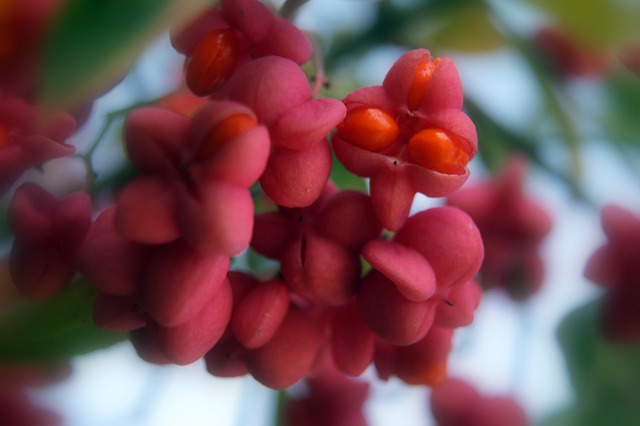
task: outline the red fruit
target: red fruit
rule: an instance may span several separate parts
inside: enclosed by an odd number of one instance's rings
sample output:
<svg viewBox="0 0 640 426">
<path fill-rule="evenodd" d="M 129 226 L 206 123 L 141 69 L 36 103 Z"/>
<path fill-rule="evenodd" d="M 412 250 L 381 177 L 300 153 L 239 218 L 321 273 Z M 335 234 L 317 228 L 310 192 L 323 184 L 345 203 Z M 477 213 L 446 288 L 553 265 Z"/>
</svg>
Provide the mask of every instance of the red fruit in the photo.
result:
<svg viewBox="0 0 640 426">
<path fill-rule="evenodd" d="M 154 249 L 145 267 L 142 283 L 143 299 L 149 315 L 160 324 L 167 327 L 174 327 L 189 320 L 199 313 L 224 283 L 229 264 L 229 257 L 205 255 L 194 250 L 186 243 L 181 241 L 159 247 Z"/>
<path fill-rule="evenodd" d="M 429 301 L 415 302 L 407 299 L 399 292 L 394 284 L 377 271 L 373 270 L 363 280 L 358 291 L 358 307 L 364 321 L 376 335 L 388 342 L 397 345 L 408 345 L 421 339 L 428 331 L 432 324 L 435 313 L 435 306 Z"/>
<path fill-rule="evenodd" d="M 331 348 L 334 363 L 339 370 L 351 376 L 360 376 L 372 361 L 373 355 L 375 338 L 374 335 L 363 321 L 359 313 L 354 299 L 348 304 L 336 309 L 331 320 Z"/>
<path fill-rule="evenodd" d="M 232 293 L 230 283 L 226 280 L 210 298 L 200 312 L 187 321 L 175 327 L 165 327 L 159 326 L 156 334 L 160 348 L 171 362 L 182 365 L 193 363 L 202 357 L 216 344 L 223 334 L 230 320 L 232 305 Z"/>
<path fill-rule="evenodd" d="M 274 280 L 259 284 L 252 289 L 235 305 L 230 326 L 234 336 L 243 346 L 249 349 L 258 348 L 270 341 L 279 328 L 287 313 L 289 306 L 289 293 L 286 286 L 280 281 Z"/>
<path fill-rule="evenodd" d="M 292 385 L 302 378 L 310 369 L 321 345 L 321 334 L 310 317 L 298 307 L 291 306 L 285 319 L 273 338 L 265 345 L 248 353 L 245 358 L 249 370 L 255 379 L 268 387 L 276 389 L 283 389 Z"/>
</svg>

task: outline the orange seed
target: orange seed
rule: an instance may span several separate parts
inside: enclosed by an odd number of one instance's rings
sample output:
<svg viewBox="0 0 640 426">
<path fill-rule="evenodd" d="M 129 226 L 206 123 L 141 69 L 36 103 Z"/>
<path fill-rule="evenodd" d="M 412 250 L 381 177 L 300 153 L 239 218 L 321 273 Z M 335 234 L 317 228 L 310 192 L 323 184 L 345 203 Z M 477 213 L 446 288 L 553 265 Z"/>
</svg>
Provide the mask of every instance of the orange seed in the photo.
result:
<svg viewBox="0 0 640 426">
<path fill-rule="evenodd" d="M 396 122 L 392 116 L 381 109 L 364 107 L 360 107 L 349 111 L 343 122 L 338 125 L 337 129 L 339 136 L 347 142 L 351 144 L 370 151 L 377 152 L 383 151 L 393 144 L 397 139 L 399 132 L 399 128 Z"/>
<path fill-rule="evenodd" d="M 432 75 L 435 69 L 440 62 L 440 58 L 436 58 L 432 61 L 429 61 L 427 55 L 425 55 L 420 60 L 415 70 L 409 92 L 407 103 L 408 106 L 411 111 L 415 110 L 419 107 Z"/>
<path fill-rule="evenodd" d="M 238 55 L 239 47 L 238 39 L 234 31 L 230 29 L 222 29 L 213 31 L 201 39 L 195 48 L 187 65 L 186 76 L 188 86 L 197 96 L 206 96 L 210 94 L 231 75 Z"/>
<path fill-rule="evenodd" d="M 462 139 L 454 135 L 451 135 L 441 129 L 435 128 L 429 128 L 416 133 L 409 141 L 408 146 L 408 153 L 409 161 L 429 169 L 448 174 L 461 172 L 470 160 L 471 154 L 470 149 Z"/>
<path fill-rule="evenodd" d="M 217 148 L 225 144 L 230 140 L 251 129 L 258 125 L 257 120 L 251 116 L 246 114 L 239 113 L 230 116 L 224 119 L 214 126 L 209 134 L 202 143 L 196 155 L 196 159 L 205 159 L 211 155 Z"/>
</svg>

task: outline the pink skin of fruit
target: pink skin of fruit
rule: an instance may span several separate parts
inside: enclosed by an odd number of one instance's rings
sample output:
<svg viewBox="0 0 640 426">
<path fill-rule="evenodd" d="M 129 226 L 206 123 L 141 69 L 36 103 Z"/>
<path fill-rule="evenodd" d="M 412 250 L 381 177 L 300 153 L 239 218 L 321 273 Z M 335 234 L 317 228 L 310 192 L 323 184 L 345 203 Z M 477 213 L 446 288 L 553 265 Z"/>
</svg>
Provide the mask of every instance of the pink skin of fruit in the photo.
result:
<svg viewBox="0 0 640 426">
<path fill-rule="evenodd" d="M 481 395 L 468 384 L 458 378 L 448 378 L 434 388 L 431 394 L 431 407 L 437 426 L 456 426 L 460 425 L 471 426 L 527 426 L 529 423 L 524 412 L 520 406 L 513 398 L 506 396 L 493 396 L 489 397 Z"/>
<path fill-rule="evenodd" d="M 470 281 L 479 269 L 483 256 L 483 247 L 479 232 L 470 217 L 458 208 L 441 207 L 424 211 L 412 216 L 390 241 L 375 240 L 368 243 L 363 250 L 363 256 L 374 268 L 364 279 L 358 289 L 358 306 L 364 322 L 382 339 L 397 345 L 412 344 L 424 337 L 433 323 L 455 327 L 468 324 L 473 317 L 473 313 L 479 302 L 480 294 L 475 283 Z"/>
<path fill-rule="evenodd" d="M 251 245 L 258 252 L 268 257 L 281 260 L 281 269 L 284 281 L 293 292 L 314 303 L 336 306 L 346 303 L 354 293 L 359 280 L 360 272 L 359 253 L 365 243 L 379 235 L 382 227 L 376 219 L 369 199 L 366 194 L 355 191 L 337 191 L 331 183 L 325 189 L 321 197 L 309 207 L 295 209 L 281 208 L 276 212 L 268 212 L 256 216 L 255 229 Z"/>
<path fill-rule="evenodd" d="M 514 300 L 523 300 L 535 293 L 541 286 L 544 275 L 544 268 L 539 253 L 539 248 L 545 236 L 550 232 L 552 225 L 551 217 L 544 207 L 524 193 L 524 181 L 526 173 L 526 163 L 523 157 L 515 156 L 506 165 L 493 179 L 463 188 L 448 197 L 447 203 L 463 210 L 471 216 L 482 234 L 485 250 L 485 256 L 481 271 L 480 279 L 485 288 L 504 288 Z"/>
<path fill-rule="evenodd" d="M 283 389 L 292 385 L 304 377 L 311 369 L 322 346 L 323 336 L 322 330 L 310 312 L 289 301 L 288 293 L 280 281 L 271 281 L 261 283 L 252 277 L 242 273 L 231 272 L 227 275 L 232 286 L 234 306 L 230 325 L 218 344 L 205 356 L 208 371 L 214 375 L 224 377 L 240 376 L 249 373 L 257 380 L 266 386 L 276 389 Z"/>
<path fill-rule="evenodd" d="M 639 258 L 640 220 L 630 212 L 618 206 L 610 205 L 603 208 L 601 212 L 602 227 L 608 239 L 607 243 L 595 251 L 587 262 L 584 273 L 587 278 L 604 288 L 606 292 L 603 300 L 601 320 L 603 325 L 603 331 L 608 338 L 616 342 L 624 344 L 636 344 L 640 339 L 640 282 L 638 278 L 637 269 Z"/>
<path fill-rule="evenodd" d="M 42 188 L 30 183 L 25 183 L 16 190 L 8 212 L 10 226 L 15 236 L 10 256 L 10 270 L 13 281 L 17 288 L 26 296 L 33 299 L 44 299 L 54 295 L 67 286 L 76 271 L 78 253 L 91 223 L 91 201 L 88 194 L 81 192 L 72 194 L 62 200 L 57 199 Z"/>
<path fill-rule="evenodd" d="M 141 357 L 151 362 L 188 364 L 204 356 L 221 337 L 230 320 L 232 301 L 231 289 L 226 277 L 229 264 L 229 257 L 204 254 L 195 250 L 184 239 L 157 246 L 144 245 L 125 239 L 115 228 L 116 206 L 111 206 L 100 214 L 89 231 L 80 252 L 79 269 L 99 290 L 94 306 L 94 322 L 100 327 L 115 331 L 133 331 L 132 339 Z"/>
<path fill-rule="evenodd" d="M 27 104 L 23 99 L 4 97 L 0 92 L 0 196 L 4 194 L 26 169 L 42 164 L 52 159 L 70 156 L 75 152 L 75 147 L 68 145 L 63 142 L 75 131 L 75 121 L 69 114 L 62 112 L 43 118 L 41 112 L 34 106 Z"/>
<path fill-rule="evenodd" d="M 295 62 L 277 56 L 271 56 L 258 59 L 239 69 L 228 83 L 228 98 L 246 104 L 254 111 L 260 123 L 269 129 L 271 144 L 271 151 L 266 169 L 260 180 L 260 184 L 269 197 L 279 205 L 287 207 L 306 207 L 313 203 L 321 194 L 327 181 L 331 167 L 331 152 L 325 137 L 344 118 L 346 109 L 340 101 L 333 99 L 316 99 L 312 97 L 307 77 Z"/>
<path fill-rule="evenodd" d="M 377 343 L 375 351 L 375 366 L 379 377 L 384 380 L 389 380 L 391 376 L 396 376 L 406 383 L 413 385 L 421 385 L 436 386 L 445 376 L 447 359 L 452 347 L 452 340 L 453 330 L 439 327 L 432 327 L 426 335 L 415 343 L 405 346 L 397 346 L 382 342 Z"/>
<path fill-rule="evenodd" d="M 253 184 L 264 171 L 269 153 L 269 138 L 266 128 L 258 124 L 252 111 L 238 103 L 225 101 L 213 103 L 201 109 L 191 119 L 179 113 L 157 108 L 144 108 L 134 111 L 127 120 L 125 138 L 130 159 L 142 174 L 126 186 L 119 198 L 115 221 L 118 231 L 128 239 L 145 244 L 164 244 L 183 238 L 199 251 L 215 255 L 235 255 L 245 249 L 250 240 L 253 227 L 253 203 L 248 187 Z"/>
<path fill-rule="evenodd" d="M 290 60 L 299 66 L 308 61 L 312 54 L 312 45 L 304 33 L 284 18 L 275 16 L 266 6 L 256 0 L 223 0 L 219 8 L 212 8 L 206 11 L 184 29 L 178 29 L 172 33 L 172 43 L 177 50 L 186 55 L 186 79 L 191 89 L 199 96 L 208 96 L 219 90 L 241 65 L 253 59 L 269 56 L 279 56 Z"/>
<path fill-rule="evenodd" d="M 362 136 L 357 127 L 342 129 L 338 126 L 338 132 L 333 135 L 332 142 L 337 157 L 348 170 L 360 176 L 370 178 L 370 189 L 373 205 L 380 220 L 387 229 L 397 231 L 407 218 L 415 194 L 420 193 L 433 197 L 446 196 L 456 190 L 467 180 L 469 173 L 465 163 L 450 172 L 441 172 L 417 163 L 409 157 L 408 144 L 412 137 L 425 129 L 440 129 L 456 140 L 468 161 L 474 156 L 477 149 L 477 137 L 475 127 L 466 114 L 462 110 L 463 96 L 461 83 L 455 66 L 449 58 L 443 58 L 440 62 L 432 61 L 431 73 L 426 82 L 414 82 L 414 78 L 431 59 L 429 51 L 422 49 L 406 52 L 391 68 L 382 85 L 360 88 L 345 97 L 343 101 L 347 108 L 347 115 L 361 108 L 371 108 L 384 112 L 397 126 L 397 133 L 389 132 L 389 139 L 385 145 L 375 150 L 359 146 L 345 139 L 354 138 L 365 145 L 369 145 L 368 135 Z"/>
<path fill-rule="evenodd" d="M 284 414 L 287 426 L 366 426 L 367 424 L 363 409 L 369 393 L 369 383 L 347 377 L 332 364 L 329 358 L 325 357 L 319 370 L 313 376 L 306 379 L 305 383 L 308 390 L 307 394 L 301 397 L 294 397 L 288 400 L 284 408 Z"/>
</svg>

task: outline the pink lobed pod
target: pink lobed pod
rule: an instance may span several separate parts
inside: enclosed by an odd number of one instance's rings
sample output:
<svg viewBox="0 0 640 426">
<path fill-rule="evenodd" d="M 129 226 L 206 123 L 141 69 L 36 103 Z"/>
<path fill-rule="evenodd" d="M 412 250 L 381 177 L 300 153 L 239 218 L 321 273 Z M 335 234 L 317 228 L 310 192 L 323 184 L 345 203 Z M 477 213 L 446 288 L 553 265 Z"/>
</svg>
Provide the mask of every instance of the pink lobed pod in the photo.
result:
<svg viewBox="0 0 640 426">
<path fill-rule="evenodd" d="M 78 270 L 87 278 L 89 282 L 101 292 L 115 296 L 131 296 L 138 295 L 141 291 L 142 274 L 150 252 L 150 247 L 130 241 L 120 234 L 115 227 L 116 205 L 111 205 L 101 212 L 91 226 L 81 247 L 78 257 Z"/>
<path fill-rule="evenodd" d="M 277 280 L 271 280 L 257 285 L 253 288 L 235 304 L 230 326 L 234 336 L 246 349 L 254 349 L 262 346 L 272 339 L 286 317 L 289 307 L 289 293 L 285 284 Z"/>
<path fill-rule="evenodd" d="M 28 392 L 28 388 L 4 383 L 0 385 L 0 418 L 5 425 L 9 426 L 63 426 L 64 422 L 62 416 L 56 412 L 38 406 Z"/>
<path fill-rule="evenodd" d="M 338 306 L 346 303 L 354 293 L 360 276 L 360 263 L 357 255 L 331 240 L 314 233 L 310 233 L 300 237 L 287 247 L 281 258 L 281 272 L 286 283 L 293 292 L 311 301 L 332 306 Z"/>
<path fill-rule="evenodd" d="M 432 59 L 428 50 L 416 49 L 403 54 L 390 69 L 382 85 L 361 88 L 346 96 L 343 101 L 347 108 L 346 118 L 338 127 L 332 139 L 332 144 L 338 158 L 348 170 L 360 176 L 370 178 L 370 190 L 374 208 L 380 220 L 387 229 L 397 231 L 407 218 L 415 194 L 420 193 L 433 197 L 446 196 L 456 190 L 467 180 L 469 172 L 466 166 L 477 152 L 477 137 L 474 125 L 462 110 L 462 86 L 455 66 L 449 58 Z"/>
<path fill-rule="evenodd" d="M 276 389 L 284 389 L 294 384 L 304 377 L 312 366 L 322 344 L 322 334 L 309 314 L 296 306 L 292 305 L 280 327 L 271 340 L 259 348 L 249 351 L 245 356 L 246 364 L 251 375 L 265 386 Z"/>
<path fill-rule="evenodd" d="M 334 309 L 331 319 L 331 353 L 334 364 L 340 371 L 350 376 L 358 376 L 362 374 L 372 361 L 374 352 L 375 336 L 363 321 L 358 311 L 355 299 L 353 299 L 348 304 Z"/>
<path fill-rule="evenodd" d="M 76 150 L 73 146 L 64 144 L 65 140 L 75 131 L 75 121 L 72 116 L 64 112 L 59 112 L 45 116 L 37 106 L 31 105 L 19 98 L 5 97 L 0 90 L 0 196 L 4 194 L 15 182 L 25 170 L 42 164 L 52 159 L 64 157 L 72 155 Z"/>
<path fill-rule="evenodd" d="M 159 345 L 155 328 L 151 327 L 145 327 L 134 330 L 130 333 L 130 339 L 139 357 L 145 361 L 153 364 L 164 365 L 169 365 L 171 362 L 164 353 Z"/>
<path fill-rule="evenodd" d="M 269 150 L 269 138 L 266 128 L 258 124 L 257 119 L 251 110 L 235 102 L 220 101 L 201 108 L 190 118 L 176 112 L 159 108 L 142 108 L 131 113 L 127 120 L 125 132 L 128 153 L 132 161 L 142 174 L 127 185 L 119 197 L 116 224 L 119 231 L 127 238 L 144 244 L 165 244 L 182 237 L 200 251 L 213 254 L 234 255 L 245 249 L 250 240 L 253 223 L 253 202 L 248 189 L 259 177 L 266 166 Z"/>
<path fill-rule="evenodd" d="M 407 299 L 416 302 L 424 301 L 433 296 L 436 290 L 436 279 L 435 274 L 428 260 L 418 251 L 410 247 L 390 241 L 382 240 L 371 240 L 364 248 L 362 255 L 377 271 L 393 282 L 399 292 Z"/>
<path fill-rule="evenodd" d="M 168 327 L 174 327 L 186 322 L 199 313 L 224 284 L 230 261 L 229 257 L 203 254 L 195 250 L 183 239 L 166 245 L 154 247 L 145 265 L 141 283 L 142 299 L 150 317 L 162 325 Z"/>
<path fill-rule="evenodd" d="M 244 357 L 246 353 L 247 349 L 234 339 L 228 329 L 219 341 L 204 357 L 206 364 L 207 371 L 212 375 L 218 377 L 238 377 L 243 376 L 249 373 Z"/>
<path fill-rule="evenodd" d="M 606 289 L 601 308 L 601 316 L 602 330 L 606 337 L 618 343 L 625 344 L 632 344 L 640 341 L 640 318 L 638 314 L 640 307 L 640 283 L 637 272 L 637 267 L 640 256 L 640 248 L 638 244 L 638 237 L 640 233 L 640 221 L 633 214 L 618 206 L 605 206 L 601 212 L 602 226 L 608 238 L 607 243 L 595 251 L 588 260 L 584 273 L 586 277 Z"/>
<path fill-rule="evenodd" d="M 369 393 L 369 384 L 363 381 L 355 380 L 346 376 L 332 365 L 330 360 L 325 359 L 320 371 L 312 377 L 308 377 L 305 381 L 307 394 L 299 396 L 294 395 L 287 401 L 283 411 L 287 426 L 366 426 L 367 424 L 363 409 Z"/>
<path fill-rule="evenodd" d="M 451 207 L 439 207 L 420 212 L 408 219 L 404 226 L 395 234 L 394 241 L 414 249 L 427 259 L 435 274 L 438 289 L 445 288 L 468 280 L 475 276 L 481 265 L 484 253 L 482 241 L 479 231 L 473 221 L 466 213 L 459 209 Z"/>
<path fill-rule="evenodd" d="M 607 53 L 603 50 L 599 50 L 587 47 L 570 34 L 564 28 L 549 26 L 544 26 L 537 31 L 533 39 L 533 43 L 552 65 L 560 76 L 565 78 L 584 77 L 600 77 L 605 75 L 609 67 L 609 59 Z"/>
<path fill-rule="evenodd" d="M 372 269 L 362 281 L 359 287 L 357 295 L 358 308 L 363 320 L 375 334 L 386 342 L 396 345 L 408 345 L 416 342 L 426 335 L 434 321 L 436 305 L 430 300 L 420 301 L 412 301 L 403 296 L 398 290 L 396 285 L 378 271 Z"/>
<path fill-rule="evenodd" d="M 396 376 L 408 384 L 434 386 L 444 378 L 446 371 L 447 358 L 451 348 L 452 329 L 433 327 L 428 333 L 419 340 L 409 345 L 399 346 L 384 342 L 377 342 L 375 350 L 374 360 L 378 376 L 383 380 L 389 380 L 392 376 Z"/>
<path fill-rule="evenodd" d="M 359 252 L 366 241 L 375 238 L 381 232 L 381 227 L 374 215 L 369 199 L 366 194 L 355 191 L 337 191 L 333 185 L 328 185 L 319 199 L 310 206 L 303 208 L 282 208 L 278 211 L 257 215 L 255 221 L 255 230 L 251 245 L 255 250 L 264 255 L 281 260 L 281 270 L 285 282 L 292 291 L 312 302 L 336 306 L 346 303 L 354 293 L 359 280 L 360 268 Z"/>
<path fill-rule="evenodd" d="M 223 0 L 219 8 L 210 8 L 185 28 L 176 29 L 172 34 L 172 43 L 176 49 L 187 56 L 185 64 L 187 84 L 194 93 L 200 96 L 207 96 L 213 94 L 232 76 L 239 66 L 254 59 L 266 56 L 277 56 L 289 59 L 298 65 L 302 65 L 310 59 L 312 54 L 312 45 L 304 33 L 284 18 L 275 16 L 267 7 L 257 0 Z"/>
<path fill-rule="evenodd" d="M 423 211 L 409 218 L 391 241 L 377 240 L 369 241 L 363 251 L 363 257 L 374 267 L 358 287 L 358 306 L 365 323 L 380 337 L 388 342 L 399 345 L 413 344 L 425 336 L 435 319 L 437 310 L 442 311 L 444 303 L 455 310 L 450 313 L 451 326 L 471 320 L 479 296 L 472 286 L 463 286 L 459 294 L 456 287 L 470 280 L 477 272 L 482 261 L 483 249 L 480 235 L 472 220 L 461 210 L 449 207 L 440 207 Z M 453 290 L 459 306 L 455 306 L 448 298 Z M 447 320 L 441 312 L 441 320 L 447 325 Z"/>
<path fill-rule="evenodd" d="M 203 357 L 221 338 L 229 322 L 232 308 L 232 293 L 230 283 L 226 280 L 209 299 L 197 314 L 185 322 L 173 327 L 157 326 L 156 336 L 158 340 L 158 344 L 162 351 L 172 363 L 183 365 L 192 363 Z"/>
<path fill-rule="evenodd" d="M 33 299 L 41 299 L 53 296 L 65 287 L 76 272 L 78 253 L 91 224 L 91 201 L 89 195 L 83 192 L 74 193 L 61 200 L 34 184 L 27 183 L 17 188 L 9 208 L 8 215 L 10 226 L 15 236 L 11 251 L 9 265 L 12 279 L 17 288 L 26 296 Z"/>
<path fill-rule="evenodd" d="M 480 303 L 482 296 L 482 287 L 474 280 L 470 280 L 450 287 L 448 295 L 445 296 L 444 303 L 439 303 L 436 308 L 436 312 L 433 326 L 447 328 L 455 328 L 469 325 L 473 322 L 476 310 Z"/>
<path fill-rule="evenodd" d="M 613 205 L 609 205 L 602 208 L 601 213 L 601 217 L 602 227 L 610 242 L 612 244 L 621 249 L 621 251 L 628 250 L 636 245 L 640 234 L 640 220 L 630 212 L 618 206 Z M 624 252 L 619 254 L 624 256 Z"/>
<path fill-rule="evenodd" d="M 96 326 L 103 329 L 112 331 L 121 332 L 135 330 L 144 327 L 147 323 L 144 313 L 139 302 L 136 298 L 123 296 L 117 296 L 102 292 L 98 292 L 93 304 L 93 321 Z"/>
<path fill-rule="evenodd" d="M 477 225 L 483 238 L 485 250 L 485 259 L 481 270 L 480 281 L 485 288 L 504 288 L 514 300 L 524 300 L 533 294 L 541 287 L 544 276 L 544 266 L 539 254 L 539 247 L 544 238 L 551 231 L 552 223 L 550 215 L 541 204 L 527 196 L 524 189 L 527 163 L 523 156 L 515 156 L 510 159 L 499 173 L 490 179 L 462 189 L 449 196 L 447 203 L 463 210 L 471 216 Z"/>
<path fill-rule="evenodd" d="M 257 59 L 237 71 L 228 83 L 228 98 L 246 104 L 254 111 L 260 123 L 269 128 L 272 147 L 268 165 L 260 181 L 265 191 L 277 204 L 288 207 L 304 207 L 310 205 L 320 196 L 329 176 L 331 161 L 331 155 L 326 138 L 329 133 L 345 116 L 345 107 L 340 101 L 332 99 L 316 99 L 312 97 L 307 77 L 294 61 L 275 56 L 270 56 Z"/>
<path fill-rule="evenodd" d="M 511 396 L 485 396 L 480 394 L 471 386 L 461 379 L 449 377 L 434 388 L 431 394 L 431 407 L 437 426 L 456 426 L 460 425 L 471 426 L 525 426 L 529 424 L 526 415 L 520 406 Z"/>
</svg>

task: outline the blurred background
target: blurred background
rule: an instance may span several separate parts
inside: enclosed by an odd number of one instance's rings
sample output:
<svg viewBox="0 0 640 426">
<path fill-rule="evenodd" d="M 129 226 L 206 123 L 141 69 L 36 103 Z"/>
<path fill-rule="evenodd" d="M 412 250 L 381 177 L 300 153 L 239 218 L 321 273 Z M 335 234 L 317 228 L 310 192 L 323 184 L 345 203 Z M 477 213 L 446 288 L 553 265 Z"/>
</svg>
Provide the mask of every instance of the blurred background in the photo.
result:
<svg viewBox="0 0 640 426">
<path fill-rule="evenodd" d="M 637 41 L 640 6 L 636 1 L 579 0 L 393 0 L 312 0 L 300 6 L 293 20 L 313 37 L 322 55 L 322 64 L 331 84 L 319 94 L 340 99 L 357 87 L 380 84 L 392 63 L 408 48 L 426 47 L 436 56 L 450 56 L 457 65 L 466 94 L 465 108 L 478 128 L 480 152 L 470 164 L 471 176 L 465 187 L 490 179 L 514 153 L 525 154 L 529 164 L 523 193 L 543 206 L 553 218 L 553 227 L 539 248 L 546 269 L 541 289 L 523 301 L 515 301 L 499 287 L 485 292 L 473 325 L 457 330 L 448 368 L 450 374 L 465 379 L 482 393 L 514 396 L 534 424 L 564 424 L 558 414 L 578 408 L 585 400 L 573 387 L 567 364 L 575 361 L 558 342 L 557 328 L 569 313 L 599 297 L 602 290 L 582 276 L 589 256 L 606 241 L 599 222 L 599 208 L 613 203 L 639 213 L 640 79 L 637 70 L 620 60 L 620 48 Z M 206 374 L 203 362 L 184 367 L 158 367 L 141 361 L 127 341 L 71 359 L 73 374 L 64 381 L 33 392 L 42 403 L 62 413 L 70 426 L 143 425 L 233 426 L 274 424 L 278 395 L 249 378 L 219 379 Z M 171 46 L 167 33 L 154 37 L 122 82 L 96 101 L 87 123 L 70 141 L 81 150 L 88 149 L 102 131 L 105 139 L 93 156 L 98 177 L 127 166 L 120 142 L 122 117 L 111 114 L 173 91 L 180 82 L 183 59 Z M 367 371 L 363 378 L 372 382 L 372 392 L 364 408 L 371 426 L 414 426 L 434 424 L 429 408 L 429 389 L 406 386 L 398 380 L 377 382 L 374 371 Z M 78 182 L 86 171 L 78 161 L 67 158 L 47 165 L 60 181 Z M 442 204 L 445 200 L 416 197 L 414 210 Z M 272 6 L 281 7 L 284 1 L 273 1 Z M 629 369 L 640 369 L 640 361 Z M 42 179 L 36 173 L 28 179 Z"/>
</svg>

